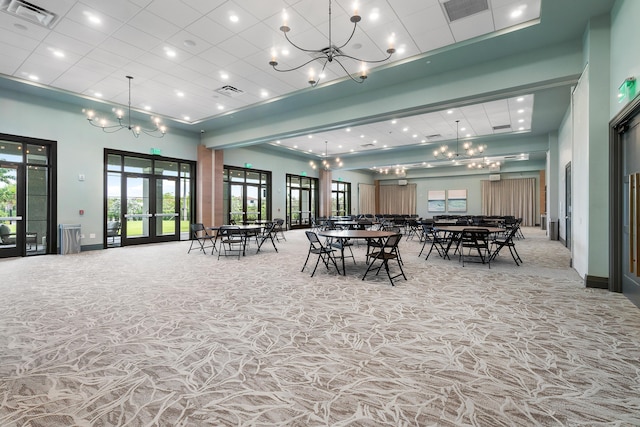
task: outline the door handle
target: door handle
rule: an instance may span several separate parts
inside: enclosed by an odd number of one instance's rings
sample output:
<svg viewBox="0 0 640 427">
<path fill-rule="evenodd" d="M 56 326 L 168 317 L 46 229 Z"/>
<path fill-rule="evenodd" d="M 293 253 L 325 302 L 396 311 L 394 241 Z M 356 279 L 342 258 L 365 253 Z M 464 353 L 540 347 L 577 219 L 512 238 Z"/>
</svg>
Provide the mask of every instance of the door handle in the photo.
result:
<svg viewBox="0 0 640 427">
<path fill-rule="evenodd" d="M 21 216 L 13 216 L 9 217 L 0 217 L 0 221 L 20 221 L 24 218 Z"/>
</svg>

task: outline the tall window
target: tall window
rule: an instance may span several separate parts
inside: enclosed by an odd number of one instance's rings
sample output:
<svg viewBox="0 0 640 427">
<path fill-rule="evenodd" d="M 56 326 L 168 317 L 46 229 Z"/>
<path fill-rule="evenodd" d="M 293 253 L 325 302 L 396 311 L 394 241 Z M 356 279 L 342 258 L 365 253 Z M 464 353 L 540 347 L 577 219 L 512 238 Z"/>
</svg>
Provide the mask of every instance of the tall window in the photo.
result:
<svg viewBox="0 0 640 427">
<path fill-rule="evenodd" d="M 331 197 L 332 203 L 332 207 L 331 211 L 332 215 L 339 216 L 351 215 L 351 184 L 346 182 L 338 181 L 332 181 L 332 192 Z"/>
<path fill-rule="evenodd" d="M 223 189 L 224 205 L 224 213 L 225 223 L 229 224 L 233 223 L 240 224 L 252 223 L 257 221 L 270 219 L 271 205 L 271 172 L 258 170 L 225 166 L 223 173 L 224 181 Z"/>
<path fill-rule="evenodd" d="M 315 218 L 319 208 L 319 199 L 318 194 L 319 182 L 317 178 L 287 174 L 286 178 L 287 196 L 286 204 L 287 222 L 289 228 L 306 228 L 310 227 L 312 223 L 311 218 Z"/>
</svg>

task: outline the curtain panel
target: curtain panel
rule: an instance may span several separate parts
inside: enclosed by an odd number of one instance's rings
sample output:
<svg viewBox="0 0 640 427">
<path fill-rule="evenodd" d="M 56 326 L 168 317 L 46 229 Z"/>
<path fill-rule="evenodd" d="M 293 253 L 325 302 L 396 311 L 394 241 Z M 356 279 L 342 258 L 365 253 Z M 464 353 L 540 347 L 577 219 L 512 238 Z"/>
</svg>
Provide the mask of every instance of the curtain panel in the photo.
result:
<svg viewBox="0 0 640 427">
<path fill-rule="evenodd" d="M 536 210 L 535 201 L 536 199 L 535 194 L 536 182 L 535 178 L 524 178 L 520 179 L 510 179 L 498 181 L 481 180 L 482 190 L 482 214 L 492 216 L 513 216 L 516 218 L 522 218 L 522 225 L 527 226 L 534 226 L 536 219 L 535 214 Z"/>
<path fill-rule="evenodd" d="M 359 199 L 359 214 L 375 214 L 375 185 L 359 183 L 358 185 Z"/>
<path fill-rule="evenodd" d="M 417 184 L 408 184 L 403 186 L 395 185 L 388 185 L 380 186 L 380 212 L 377 214 L 386 214 L 415 215 L 417 206 Z"/>
</svg>

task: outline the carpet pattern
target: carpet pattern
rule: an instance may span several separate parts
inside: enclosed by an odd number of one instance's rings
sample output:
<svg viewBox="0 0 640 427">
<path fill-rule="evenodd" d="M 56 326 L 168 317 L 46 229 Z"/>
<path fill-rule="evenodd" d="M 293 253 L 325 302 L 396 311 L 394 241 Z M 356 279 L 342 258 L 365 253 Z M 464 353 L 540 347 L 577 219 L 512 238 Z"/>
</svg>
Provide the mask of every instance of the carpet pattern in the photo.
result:
<svg viewBox="0 0 640 427">
<path fill-rule="evenodd" d="M 0 319 L 0 426 L 420 426 L 625 426 L 640 425 L 640 311 L 622 295 L 584 287 L 581 280 L 569 266 L 570 252 L 558 242 L 547 240 L 542 230 L 527 228 L 516 246 L 525 264 L 517 268 L 506 250 L 492 265 L 464 264 L 432 254 L 427 261 L 417 256 L 421 242 L 403 239 L 400 248 L 408 281 L 400 279 L 393 288 L 383 272 L 363 280 L 365 246 L 354 246 L 356 264 L 347 258 L 347 276 L 340 276 L 321 265 L 312 279 L 308 268 L 300 272 L 309 247 L 302 231 L 287 231 L 287 241 L 278 243 L 278 254 L 266 244 L 258 255 L 253 244 L 246 257 L 221 259 L 193 251 L 187 255 L 189 241 L 86 252 L 77 255 L 49 256 L 2 260 Z"/>
</svg>

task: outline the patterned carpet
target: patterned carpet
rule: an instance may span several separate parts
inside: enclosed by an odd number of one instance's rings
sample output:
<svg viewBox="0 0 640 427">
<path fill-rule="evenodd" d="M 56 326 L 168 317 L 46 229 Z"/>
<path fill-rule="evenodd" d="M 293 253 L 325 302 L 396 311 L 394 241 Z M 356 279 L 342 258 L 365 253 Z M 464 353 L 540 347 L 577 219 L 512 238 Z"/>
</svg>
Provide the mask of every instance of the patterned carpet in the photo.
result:
<svg viewBox="0 0 640 427">
<path fill-rule="evenodd" d="M 221 259 L 195 252 L 187 254 L 189 242 L 182 242 L 120 248 L 61 256 L 45 256 L 2 260 L 0 320 L 0 426 L 392 426 L 625 426 L 640 425 L 640 311 L 622 295 L 583 287 L 581 280 L 569 266 L 569 252 L 559 242 L 547 240 L 542 230 L 525 228 L 526 239 L 516 243 L 525 264 L 517 268 L 507 251 L 493 265 L 471 264 L 463 268 L 457 259 L 419 258 L 420 242 L 403 239 L 400 247 L 407 279 L 391 287 L 384 273 L 361 281 L 365 268 L 363 246 L 354 246 L 356 264 L 347 258 L 347 277 L 321 267 L 312 279 L 308 268 L 300 273 L 309 246 L 302 231 L 287 231 L 287 241 L 278 243 L 278 254 L 268 245 L 257 255 L 253 244 L 246 257 Z"/>
</svg>

